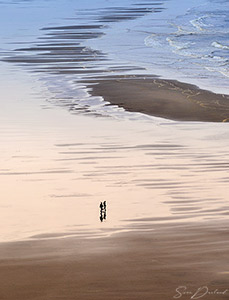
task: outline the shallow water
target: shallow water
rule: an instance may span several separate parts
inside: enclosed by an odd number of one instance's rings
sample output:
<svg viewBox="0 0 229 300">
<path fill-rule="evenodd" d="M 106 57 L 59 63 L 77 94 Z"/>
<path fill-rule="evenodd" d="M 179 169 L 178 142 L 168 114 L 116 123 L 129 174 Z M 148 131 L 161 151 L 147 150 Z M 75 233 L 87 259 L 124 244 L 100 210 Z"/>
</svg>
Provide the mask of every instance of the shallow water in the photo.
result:
<svg viewBox="0 0 229 300">
<path fill-rule="evenodd" d="M 1 2 L 1 20 L 5 29 L 1 26 L 2 45 L 1 79 L 0 142 L 1 163 L 0 170 L 1 186 L 0 215 L 3 225 L 0 230 L 2 241 L 63 237 L 71 235 L 98 236 L 120 231 L 139 229 L 147 222 L 152 224 L 219 220 L 228 219 L 228 142 L 228 124 L 194 123 L 176 122 L 150 117 L 137 113 L 129 113 L 118 107 L 105 105 L 101 97 L 90 97 L 82 79 L 109 74 L 163 74 L 158 55 L 158 68 L 153 67 L 154 56 L 158 51 L 144 44 L 145 38 L 152 35 L 152 31 L 148 24 L 154 20 L 168 23 L 168 15 L 175 2 L 171 1 L 148 1 L 143 5 L 137 1 L 127 1 L 123 4 L 109 0 L 104 7 L 104 1 L 79 1 L 76 8 L 75 1 L 56 1 L 33 1 L 21 1 Z M 107 220 L 101 223 L 99 219 L 99 203 L 107 200 Z M 151 55 L 151 66 L 146 69 L 143 61 L 139 58 L 143 50 L 146 55 Z M 210 77 L 204 75 L 203 85 L 219 76 L 211 73 Z M 224 90 L 224 79 L 217 79 L 219 88 Z M 179 68 L 174 67 L 170 74 L 180 76 Z M 183 16 L 188 7 L 180 7 L 179 14 Z M 139 31 L 140 27 L 147 27 L 147 32 Z M 170 57 L 170 62 L 178 54 L 174 53 Z M 160 26 L 168 35 L 167 27 Z M 121 29 L 126 34 L 120 37 Z M 192 74 L 200 74 L 194 69 Z M 180 22 L 182 17 L 177 18 Z"/>
<path fill-rule="evenodd" d="M 50 1 L 36 0 L 38 1 L 13 1 L 0 3 L 2 28 L 0 33 L 2 37 L 2 57 L 7 61 L 22 65 L 28 68 L 33 72 L 40 72 L 42 77 L 53 75 L 63 75 L 62 80 L 73 80 L 81 78 L 101 76 L 109 74 L 153 74 L 162 76 L 168 79 L 174 79 L 195 84 L 202 88 L 206 88 L 216 92 L 228 94 L 228 61 L 229 45 L 228 8 L 227 1 L 209 0 L 183 2 L 178 0 L 164 1 L 152 1 L 140 2 L 135 0 L 115 1 L 80 1 L 76 2 L 69 0 L 67 2 L 50 0 Z M 53 85 L 58 83 L 52 78 Z"/>
</svg>

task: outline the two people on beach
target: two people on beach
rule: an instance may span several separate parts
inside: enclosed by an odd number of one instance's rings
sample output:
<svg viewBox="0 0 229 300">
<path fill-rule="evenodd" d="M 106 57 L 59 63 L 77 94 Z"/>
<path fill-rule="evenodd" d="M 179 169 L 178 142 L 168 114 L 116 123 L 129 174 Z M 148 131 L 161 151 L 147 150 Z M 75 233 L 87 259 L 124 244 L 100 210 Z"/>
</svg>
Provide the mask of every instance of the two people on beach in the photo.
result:
<svg viewBox="0 0 229 300">
<path fill-rule="evenodd" d="M 101 222 L 104 222 L 102 221 L 106 220 L 106 208 L 107 206 L 106 201 L 102 201 L 104 202 L 100 202 L 99 209 L 100 207 L 100 217 L 99 217 Z"/>
</svg>

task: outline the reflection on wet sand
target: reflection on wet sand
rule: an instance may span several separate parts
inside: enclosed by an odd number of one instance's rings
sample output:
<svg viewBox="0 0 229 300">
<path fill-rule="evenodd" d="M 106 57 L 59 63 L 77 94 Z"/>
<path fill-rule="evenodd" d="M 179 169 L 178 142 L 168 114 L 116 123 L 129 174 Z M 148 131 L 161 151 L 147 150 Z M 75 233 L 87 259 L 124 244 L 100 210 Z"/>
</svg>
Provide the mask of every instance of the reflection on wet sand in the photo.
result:
<svg viewBox="0 0 229 300">
<path fill-rule="evenodd" d="M 184 123 L 152 118 L 145 118 L 140 114 L 119 113 L 125 118 L 96 118 L 102 115 L 113 116 L 108 108 L 119 110 L 99 97 L 90 97 L 88 93 L 96 81 L 105 79 L 104 75 L 112 73 L 112 80 L 123 79 L 123 74 L 139 70 L 138 66 L 113 61 L 108 54 L 85 45 L 90 40 L 102 38 L 108 26 L 115 22 L 134 20 L 150 13 L 160 13 L 163 3 L 152 1 L 141 3 L 134 1 L 130 7 L 112 7 L 105 9 L 84 10 L 80 20 L 91 18 L 85 25 L 75 19 L 74 24 L 52 25 L 43 27 L 41 35 L 36 42 L 18 47 L 5 60 L 36 73 L 37 78 L 42 79 L 50 93 L 43 93 L 43 88 L 34 89 L 34 85 L 26 77 L 26 84 L 18 74 L 14 82 L 2 76 L 2 109 L 0 113 L 1 199 L 0 204 L 1 228 L 0 261 L 1 296 L 7 300 L 42 299 L 50 298 L 75 299 L 153 299 L 163 300 L 173 297 L 176 285 L 189 284 L 193 289 L 199 283 L 224 288 L 228 283 L 227 251 L 228 243 L 227 234 L 229 209 L 228 200 L 228 145 L 228 130 L 221 124 Z M 78 112 L 76 116 L 47 103 L 45 99 L 72 112 Z M 31 91 L 20 94 L 20 86 L 24 90 L 30 83 Z"/>
<path fill-rule="evenodd" d="M 73 115 L 65 120 L 66 125 L 61 132 L 55 131 L 43 138 L 43 142 L 37 140 L 36 135 L 30 140 L 31 145 L 29 149 L 21 143 L 21 155 L 16 154 L 13 147 L 2 154 L 6 161 L 1 166 L 0 175 L 5 197 L 2 205 L 8 204 L 9 208 L 4 208 L 5 216 L 14 210 L 17 217 L 5 221 L 14 238 L 25 238 L 31 235 L 27 230 L 26 224 L 30 224 L 32 236 L 39 236 L 45 232 L 72 234 L 76 235 L 79 230 L 74 228 L 75 224 L 82 225 L 81 230 L 86 234 L 93 228 L 95 234 L 108 234 L 114 231 L 120 231 L 137 226 L 141 228 L 142 223 L 162 224 L 186 222 L 206 221 L 210 219 L 224 220 L 228 218 L 229 208 L 227 198 L 228 170 L 227 148 L 215 145 L 214 140 L 207 139 L 200 148 L 200 142 L 196 146 L 194 137 L 188 131 L 189 124 L 184 129 L 185 139 L 182 132 L 176 129 L 176 135 L 167 136 L 167 129 L 150 123 L 139 123 L 135 125 L 131 122 L 124 131 L 123 124 L 112 120 L 95 120 L 91 123 L 88 118 L 78 119 Z M 109 199 L 109 218 L 106 223 L 106 227 L 100 228 L 96 203 L 100 203 L 101 199 Z M 85 133 L 81 131 L 74 132 L 71 128 L 79 128 L 79 125 L 84 127 L 89 136 L 85 141 Z M 2 145 L 7 144 L 8 135 L 1 135 Z M 102 220 L 106 219 L 105 210 L 101 209 L 99 216 Z M 21 228 L 20 233 L 13 230 L 15 224 Z M 39 141 L 39 149 L 31 146 Z M 101 135 L 100 126 L 108 135 Z M 44 112 L 48 116 L 54 112 L 48 110 Z M 125 203 L 121 211 L 119 203 Z M 14 190 L 9 188 L 13 181 Z M 7 236 L 7 232 L 2 232 L 2 236 Z M 85 207 L 88 213 L 85 219 Z M 21 139 L 17 132 L 17 140 Z M 213 126 L 208 132 L 212 133 Z M 19 193 L 24 196 L 18 198 Z M 14 205 L 15 200 L 19 205 Z"/>
</svg>

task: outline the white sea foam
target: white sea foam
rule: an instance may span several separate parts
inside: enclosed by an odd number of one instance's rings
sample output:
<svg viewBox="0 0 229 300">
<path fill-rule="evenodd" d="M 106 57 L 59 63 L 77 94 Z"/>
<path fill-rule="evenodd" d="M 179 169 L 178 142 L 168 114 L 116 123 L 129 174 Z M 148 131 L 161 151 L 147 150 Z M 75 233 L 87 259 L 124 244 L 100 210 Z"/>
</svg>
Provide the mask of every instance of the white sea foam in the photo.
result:
<svg viewBox="0 0 229 300">
<path fill-rule="evenodd" d="M 203 22 L 203 20 L 209 17 L 207 14 L 206 16 L 202 16 L 192 20 L 190 20 L 190 22 L 194 28 L 195 27 L 198 31 L 204 31 L 207 29 L 205 28 L 211 26 L 212 25 L 208 25 Z"/>
<path fill-rule="evenodd" d="M 178 50 L 188 49 L 193 45 L 196 43 L 188 42 L 177 42 L 173 40 L 170 38 L 166 38 L 166 39 L 170 46 L 171 46 L 177 49 Z"/>
<path fill-rule="evenodd" d="M 187 82 L 191 78 L 195 78 L 198 82 L 199 86 L 206 88 L 206 84 L 211 89 L 219 92 L 221 88 L 224 93 L 228 93 L 227 89 L 228 85 L 229 61 L 229 40 L 228 13 L 228 6 L 225 6 L 225 1 L 208 0 L 205 3 L 201 2 L 199 6 L 193 7 L 181 14 L 167 21 L 167 27 L 162 27 L 156 31 L 152 23 L 152 28 L 155 34 L 147 36 L 144 41 L 146 46 L 152 48 L 151 57 L 154 61 L 153 65 L 159 65 L 168 67 L 172 68 L 174 72 L 180 73 L 180 77 L 187 78 Z M 215 90 L 213 86 L 215 81 Z M 165 56 L 166 58 L 166 66 L 165 63 Z"/>
<path fill-rule="evenodd" d="M 216 42 L 212 42 L 212 44 L 211 44 L 213 47 L 225 50 L 229 50 L 229 46 L 225 45 L 220 44 L 222 43 Z"/>
<path fill-rule="evenodd" d="M 174 32 L 174 36 L 190 35 L 193 35 L 197 33 L 194 31 L 189 31 L 184 28 L 180 25 L 178 25 L 175 23 L 170 23 L 171 26 L 177 29 L 177 30 L 178 31 Z"/>
<path fill-rule="evenodd" d="M 148 47 L 161 47 L 162 45 L 162 44 L 157 37 L 157 35 L 156 34 L 152 34 L 148 36 L 144 39 L 144 44 Z"/>
</svg>

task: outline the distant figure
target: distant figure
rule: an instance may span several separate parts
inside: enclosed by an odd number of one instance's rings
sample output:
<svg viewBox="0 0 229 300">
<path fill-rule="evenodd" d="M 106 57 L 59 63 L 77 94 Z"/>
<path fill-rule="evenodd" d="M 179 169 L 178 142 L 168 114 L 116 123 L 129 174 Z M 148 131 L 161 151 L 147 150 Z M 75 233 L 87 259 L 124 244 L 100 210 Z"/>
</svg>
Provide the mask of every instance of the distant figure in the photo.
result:
<svg viewBox="0 0 229 300">
<path fill-rule="evenodd" d="M 102 202 L 101 201 L 99 207 L 100 209 L 100 214 L 99 218 L 102 223 L 105 219 L 106 221 L 107 213 L 106 215 L 106 210 L 107 204 L 106 206 L 106 201 Z"/>
<path fill-rule="evenodd" d="M 101 201 L 99 208 L 100 206 L 100 211 L 104 210 L 103 209 L 103 203 Z"/>
</svg>

